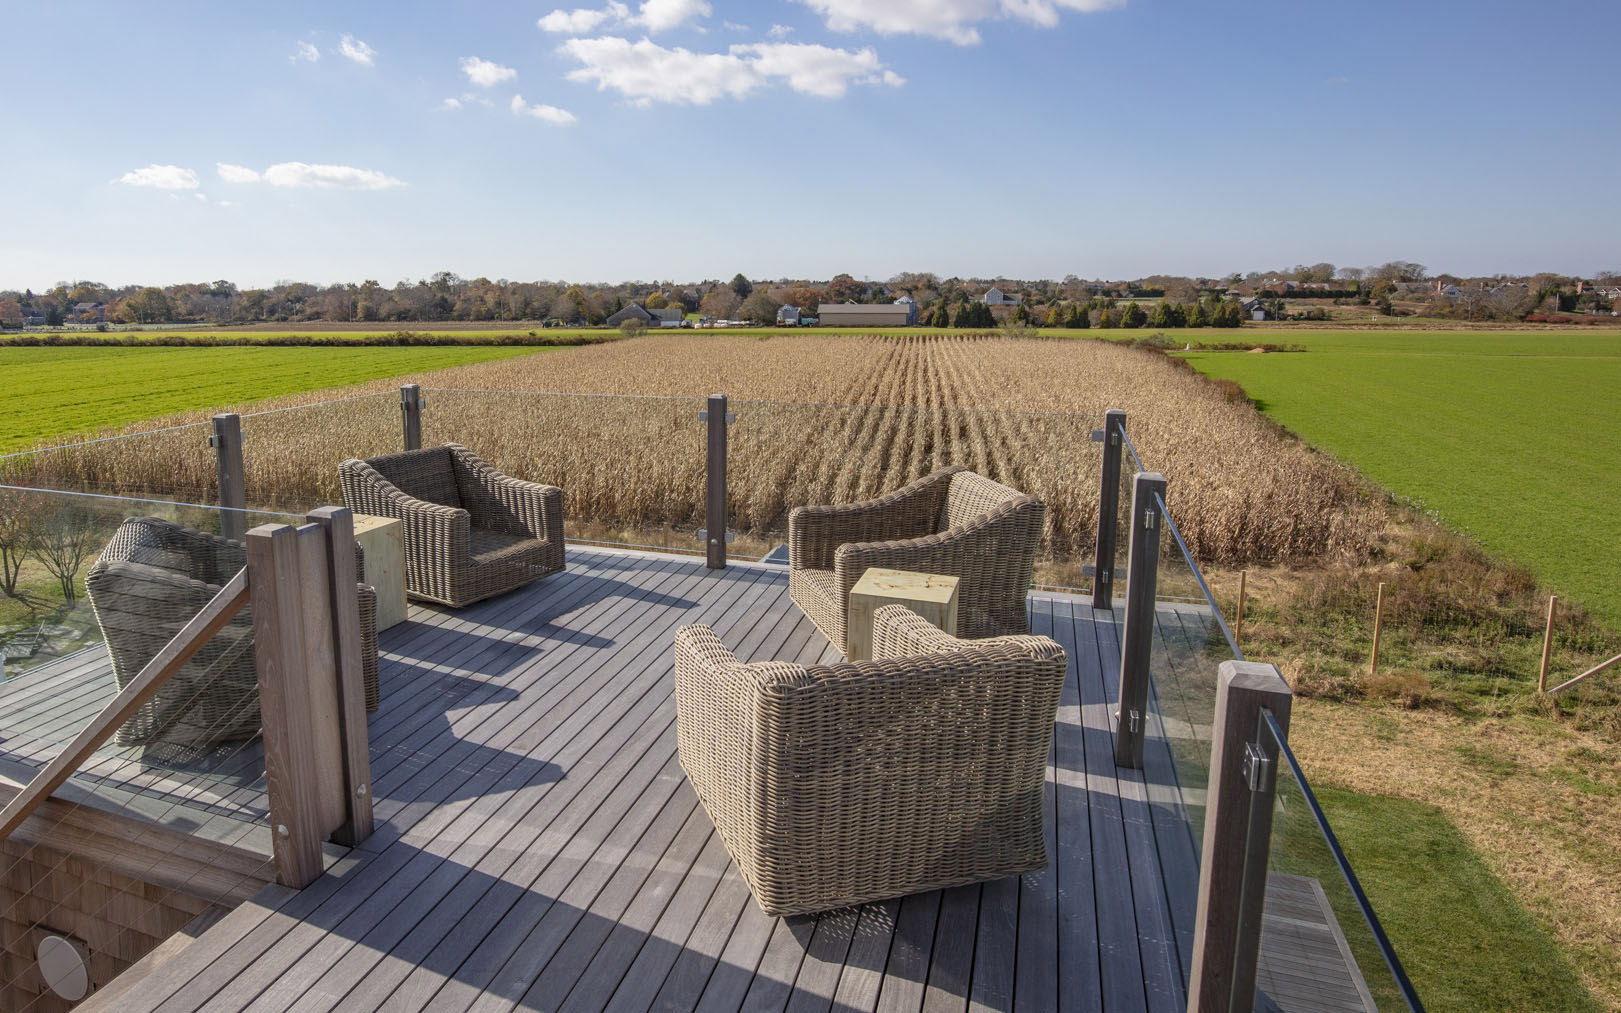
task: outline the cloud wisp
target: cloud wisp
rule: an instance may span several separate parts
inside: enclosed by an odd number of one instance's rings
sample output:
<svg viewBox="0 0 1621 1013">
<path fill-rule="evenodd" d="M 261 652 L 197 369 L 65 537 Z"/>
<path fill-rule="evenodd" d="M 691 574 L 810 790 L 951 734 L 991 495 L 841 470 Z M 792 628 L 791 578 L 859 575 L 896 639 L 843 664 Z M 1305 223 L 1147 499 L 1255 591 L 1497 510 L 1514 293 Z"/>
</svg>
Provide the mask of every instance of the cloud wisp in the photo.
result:
<svg viewBox="0 0 1621 1013">
<path fill-rule="evenodd" d="M 128 171 L 111 182 L 129 186 L 170 190 L 197 190 L 201 184 L 196 171 L 175 165 L 154 163 L 145 167 Z"/>
<path fill-rule="evenodd" d="M 615 90 L 640 108 L 659 103 L 706 105 L 724 97 L 739 99 L 774 81 L 781 81 L 797 92 L 824 98 L 841 98 L 852 85 L 902 85 L 905 79 L 883 66 L 871 48 L 854 51 L 801 43 L 762 43 L 733 45 L 724 53 L 697 53 L 681 47 L 666 48 L 646 39 L 634 42 L 614 36 L 591 39 L 569 39 L 559 49 L 581 65 L 567 75 L 570 80 L 596 84 L 599 90 Z"/>
<path fill-rule="evenodd" d="M 484 88 L 489 88 L 504 82 L 515 80 L 518 76 L 516 70 L 478 57 L 470 56 L 462 58 L 459 65 L 462 71 L 473 85 Z"/>
<path fill-rule="evenodd" d="M 262 171 L 231 163 L 216 162 L 216 172 L 221 180 L 228 183 L 247 185 L 265 183 L 275 187 L 356 190 L 381 190 L 404 186 L 404 181 L 378 171 L 347 166 L 298 162 L 279 162 Z"/>
<path fill-rule="evenodd" d="M 568 125 L 576 122 L 576 117 L 566 110 L 551 105 L 526 103 L 521 94 L 514 94 L 509 106 L 512 114 L 530 117 L 555 125 Z"/>
<path fill-rule="evenodd" d="M 913 34 L 945 40 L 960 45 L 973 45 L 982 41 L 977 25 L 987 20 L 1014 19 L 1045 28 L 1056 27 L 1061 11 L 1094 12 L 1123 6 L 1126 0 L 799 0 L 823 17 L 831 30 L 842 32 L 874 31 L 882 35 Z"/>
<path fill-rule="evenodd" d="M 648 34 L 657 34 L 712 15 L 712 8 L 708 0 L 645 0 L 633 15 L 628 5 L 617 0 L 611 0 L 602 8 L 556 9 L 538 19 L 537 26 L 550 33 L 580 36 L 602 29 L 621 25 L 643 28 Z"/>
<path fill-rule="evenodd" d="M 288 59 L 293 62 L 303 62 L 314 63 L 319 61 L 321 55 L 319 49 L 309 41 L 298 41 L 296 45 L 295 51 Z"/>
<path fill-rule="evenodd" d="M 344 34 L 340 40 L 339 54 L 357 64 L 366 67 L 372 67 L 375 63 L 376 52 L 370 45 L 350 34 Z"/>
</svg>

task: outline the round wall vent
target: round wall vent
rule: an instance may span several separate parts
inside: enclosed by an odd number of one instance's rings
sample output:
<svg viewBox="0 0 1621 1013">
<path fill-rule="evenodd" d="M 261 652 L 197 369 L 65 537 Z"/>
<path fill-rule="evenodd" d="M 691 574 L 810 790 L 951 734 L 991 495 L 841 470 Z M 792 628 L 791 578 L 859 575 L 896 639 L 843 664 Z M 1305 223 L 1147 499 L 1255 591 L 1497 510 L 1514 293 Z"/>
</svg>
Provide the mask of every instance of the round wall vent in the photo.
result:
<svg viewBox="0 0 1621 1013">
<path fill-rule="evenodd" d="M 38 965 L 45 983 L 57 995 L 65 1000 L 76 1001 L 85 997 L 90 991 L 90 979 L 88 969 L 89 955 L 88 948 L 79 940 L 52 934 L 41 937 L 36 950 Z"/>
</svg>

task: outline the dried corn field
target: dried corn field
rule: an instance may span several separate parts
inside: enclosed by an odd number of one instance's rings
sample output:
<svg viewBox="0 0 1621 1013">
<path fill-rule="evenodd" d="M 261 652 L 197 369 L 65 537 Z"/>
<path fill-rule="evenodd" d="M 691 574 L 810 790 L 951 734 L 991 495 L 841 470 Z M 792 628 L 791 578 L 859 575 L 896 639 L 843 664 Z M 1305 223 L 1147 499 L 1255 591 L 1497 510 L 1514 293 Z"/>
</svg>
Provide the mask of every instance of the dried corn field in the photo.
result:
<svg viewBox="0 0 1621 1013">
<path fill-rule="evenodd" d="M 948 464 L 960 463 L 1044 498 L 1050 515 L 1045 560 L 1055 565 L 1081 556 L 1094 540 L 1100 447 L 1087 438 L 1108 407 L 1126 410 L 1128 431 L 1146 466 L 1168 476 L 1170 506 L 1196 556 L 1206 565 L 1298 561 L 1364 554 L 1384 527 L 1383 506 L 1353 473 L 1267 425 L 1246 403 L 1232 403 L 1210 383 L 1158 355 L 1096 341 L 944 336 L 864 337 L 796 334 L 791 336 L 659 335 L 412 376 L 424 386 L 423 442 L 460 441 L 510 473 L 563 486 L 574 531 L 610 532 L 612 538 L 688 545 L 703 512 L 703 394 L 724 390 L 732 399 L 729 495 L 734 529 L 765 542 L 783 538 L 788 510 L 798 503 L 851 501 L 878 494 Z M 305 408 L 292 398 L 243 418 L 249 506 L 298 511 L 336 497 L 336 462 L 398 448 L 397 380 L 324 394 L 349 399 Z M 213 498 L 213 460 L 203 425 L 4 461 L 5 481 L 207 502 Z"/>
</svg>

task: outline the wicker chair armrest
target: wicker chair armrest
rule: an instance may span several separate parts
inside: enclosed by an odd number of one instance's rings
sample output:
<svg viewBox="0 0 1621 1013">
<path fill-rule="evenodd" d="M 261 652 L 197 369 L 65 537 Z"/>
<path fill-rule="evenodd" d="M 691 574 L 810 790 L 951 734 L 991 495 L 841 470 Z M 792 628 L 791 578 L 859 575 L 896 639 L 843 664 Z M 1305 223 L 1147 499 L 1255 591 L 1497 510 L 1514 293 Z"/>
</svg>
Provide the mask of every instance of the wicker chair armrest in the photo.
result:
<svg viewBox="0 0 1621 1013">
<path fill-rule="evenodd" d="M 976 557 L 995 552 L 1001 539 L 1015 531 L 1023 521 L 1018 512 L 1026 503 L 1011 500 L 959 527 L 914 538 L 842 545 L 835 551 L 833 567 L 842 593 L 847 597 L 866 570 L 872 567 L 960 576 L 971 570 Z"/>
<path fill-rule="evenodd" d="M 365 461 L 351 459 L 340 463 L 340 479 L 346 504 L 357 513 L 396 518 L 402 520 L 408 551 L 412 544 L 433 545 L 453 560 L 465 560 L 469 555 L 471 516 L 467 510 L 415 498 L 401 490 Z"/>
<path fill-rule="evenodd" d="M 869 542 L 910 538 L 931 530 L 937 521 L 944 496 L 949 489 L 951 476 L 966 468 L 953 466 L 928 475 L 902 488 L 869 500 L 848 504 L 796 507 L 789 515 L 790 567 L 831 570 L 835 553 L 840 545 L 853 542 Z"/>
<path fill-rule="evenodd" d="M 1033 659 L 1067 664 L 1067 657 L 1061 645 L 1049 638 L 1040 636 L 1016 635 L 976 640 L 966 640 L 949 635 L 903 605 L 886 605 L 873 612 L 873 661 L 913 657 L 920 655 L 1001 646 L 1010 647 Z"/>
<path fill-rule="evenodd" d="M 499 518 L 474 516 L 473 520 L 483 526 L 500 527 L 511 518 L 516 518 L 531 536 L 558 545 L 563 541 L 563 491 L 560 487 L 523 480 L 504 474 L 462 447 L 450 444 L 452 450 L 476 483 L 500 504 Z"/>
</svg>

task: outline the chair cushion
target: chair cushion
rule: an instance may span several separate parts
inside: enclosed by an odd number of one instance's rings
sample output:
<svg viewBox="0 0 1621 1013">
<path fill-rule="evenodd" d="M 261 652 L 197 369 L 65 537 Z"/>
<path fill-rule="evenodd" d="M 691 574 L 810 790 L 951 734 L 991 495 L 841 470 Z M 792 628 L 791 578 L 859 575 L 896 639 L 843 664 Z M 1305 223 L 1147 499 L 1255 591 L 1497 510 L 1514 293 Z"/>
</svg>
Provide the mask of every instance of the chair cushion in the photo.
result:
<svg viewBox="0 0 1621 1013">
<path fill-rule="evenodd" d="M 484 565 L 513 561 L 542 543 L 531 535 L 518 535 L 487 528 L 472 528 L 469 534 L 469 554 L 474 565 Z"/>
</svg>

